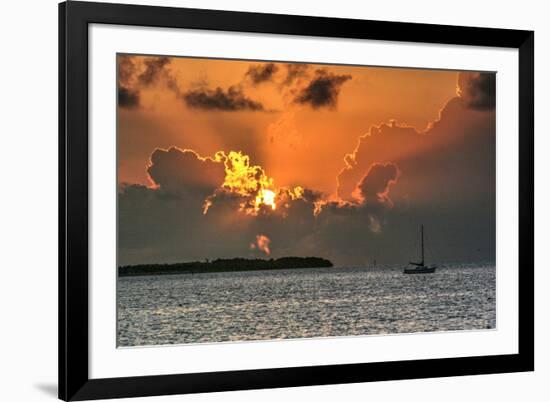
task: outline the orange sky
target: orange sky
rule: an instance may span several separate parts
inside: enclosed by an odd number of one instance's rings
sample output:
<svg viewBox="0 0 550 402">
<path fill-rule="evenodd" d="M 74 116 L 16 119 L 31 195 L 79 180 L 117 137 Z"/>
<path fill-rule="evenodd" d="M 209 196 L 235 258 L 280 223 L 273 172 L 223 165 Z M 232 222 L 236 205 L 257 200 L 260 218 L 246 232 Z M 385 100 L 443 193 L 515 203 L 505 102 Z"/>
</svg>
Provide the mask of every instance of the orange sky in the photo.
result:
<svg viewBox="0 0 550 402">
<path fill-rule="evenodd" d="M 440 110 L 450 98 L 456 95 L 457 72 L 450 71 L 320 65 L 310 65 L 310 75 L 318 68 L 339 76 L 348 75 L 352 77 L 341 85 L 335 106 L 315 109 L 292 101 L 294 88 L 285 87 L 281 83 L 287 78 L 286 63 L 276 63 L 276 71 L 269 81 L 254 85 L 246 74 L 250 66 L 262 65 L 258 62 L 185 58 L 170 58 L 163 70 L 170 78 L 159 75 L 154 83 L 140 88 L 140 108 L 130 110 L 119 106 L 119 182 L 148 184 L 146 166 L 153 149 L 175 146 L 185 149 L 190 148 L 206 156 L 219 151 L 242 151 L 250 156 L 252 163 L 262 165 L 279 186 L 301 185 L 327 193 L 334 193 L 336 189 L 336 176 L 344 166 L 344 156 L 353 151 L 360 136 L 368 132 L 369 128 L 394 119 L 423 131 L 429 122 L 436 120 Z M 239 84 L 248 98 L 263 104 L 267 111 L 220 111 L 189 109 L 170 86 L 170 80 L 176 83 L 180 91 L 204 87 L 225 89 Z M 136 76 L 145 71 L 144 61 L 147 57 L 132 56 Z"/>
<path fill-rule="evenodd" d="M 405 262 L 417 249 L 406 248 L 422 223 L 435 235 L 441 261 L 494 261 L 495 243 L 496 74 L 490 73 L 225 60 L 118 55 L 118 105 L 119 263 L 172 262 L 236 256 L 319 256 L 331 259 L 336 265 L 365 265 L 374 258 L 381 262 Z"/>
</svg>

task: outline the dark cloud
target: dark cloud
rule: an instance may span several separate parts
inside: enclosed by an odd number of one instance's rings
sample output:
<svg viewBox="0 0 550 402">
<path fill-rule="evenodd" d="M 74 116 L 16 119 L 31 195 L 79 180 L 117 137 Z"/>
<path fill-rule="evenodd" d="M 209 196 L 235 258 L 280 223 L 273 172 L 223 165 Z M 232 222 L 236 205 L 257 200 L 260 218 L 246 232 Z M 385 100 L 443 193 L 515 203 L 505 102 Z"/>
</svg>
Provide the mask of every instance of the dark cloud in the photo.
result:
<svg viewBox="0 0 550 402">
<path fill-rule="evenodd" d="M 250 66 L 247 72 L 246 72 L 245 76 L 249 78 L 253 85 L 257 85 L 265 82 L 272 81 L 273 77 L 278 70 L 278 66 L 273 63 L 266 63 L 264 64 L 254 65 Z"/>
<path fill-rule="evenodd" d="M 165 76 L 168 74 L 165 68 L 170 63 L 170 59 L 167 57 L 155 57 L 153 58 L 146 58 L 143 63 L 144 63 L 145 69 L 138 77 L 139 83 L 145 86 L 150 85 L 159 81 L 159 79 Z"/>
<path fill-rule="evenodd" d="M 323 198 L 323 194 L 321 192 L 306 188 L 305 188 L 303 192 L 302 198 L 307 202 L 310 203 L 314 203 L 321 200 Z"/>
<path fill-rule="evenodd" d="M 287 73 L 285 79 L 282 84 L 288 86 L 301 79 L 308 77 L 310 68 L 310 66 L 306 64 L 292 63 L 288 63 L 290 64 L 286 64 Z"/>
<path fill-rule="evenodd" d="M 120 84 L 124 85 L 128 85 L 130 81 L 136 72 L 136 65 L 132 57 L 123 55 L 117 55 L 118 67 L 118 80 Z"/>
<path fill-rule="evenodd" d="M 138 258 L 142 258 L 143 249 L 155 247 L 154 236 L 156 235 L 154 228 L 157 223 L 159 213 L 157 199 L 157 191 L 138 184 L 122 185 L 118 195 L 118 245 L 124 255 L 134 252 L 130 250 L 136 250 L 136 254 L 139 254 Z M 137 218 L 135 213 L 142 213 Z M 143 213 L 149 209 L 149 214 Z M 121 259 L 124 260 L 125 256 Z"/>
<path fill-rule="evenodd" d="M 157 149 L 151 154 L 151 165 L 146 169 L 151 179 L 160 190 L 174 194 L 193 193 L 201 197 L 205 197 L 210 194 L 223 183 L 225 175 L 223 164 L 208 158 L 203 158 L 193 151 L 189 150 L 182 150 L 173 146 L 169 150 Z"/>
<path fill-rule="evenodd" d="M 439 120 L 435 122 L 424 132 L 393 122 L 374 127 L 365 135 L 360 138 L 356 150 L 345 158 L 346 166 L 338 176 L 338 195 L 349 203 L 354 202 L 358 185 L 373 164 L 388 161 L 399 167 L 398 181 L 391 186 L 391 208 L 385 208 L 373 213 L 367 208 L 356 208 L 355 214 L 370 214 L 363 218 L 364 227 L 368 228 L 372 216 L 380 225 L 380 233 L 373 240 L 372 252 L 391 261 L 398 260 L 399 255 L 392 255 L 392 244 L 396 250 L 407 250 L 419 225 L 424 224 L 431 235 L 430 243 L 437 254 L 432 258 L 442 261 L 494 261 L 495 255 L 496 128 L 494 111 L 482 113 L 469 107 L 461 98 L 457 97 L 450 100 L 441 111 Z M 380 186 L 374 186 L 366 195 L 368 204 L 368 195 L 383 187 L 384 180 L 380 180 Z M 385 176 L 392 177 L 392 172 Z"/>
<path fill-rule="evenodd" d="M 460 96 L 470 108 L 477 110 L 491 110 L 495 108 L 496 98 L 496 73 L 483 73 L 461 72 L 458 78 L 459 94 Z"/>
<path fill-rule="evenodd" d="M 174 92 L 177 96 L 181 96 L 181 92 L 176 79 L 167 67 L 170 63 L 169 57 L 150 57 L 146 58 L 140 63 L 137 62 L 134 56 L 126 55 L 120 55 L 117 57 L 118 65 L 118 103 L 120 107 L 127 108 L 138 108 L 140 105 L 140 94 L 142 89 L 148 87 L 162 83 L 169 89 Z"/>
<path fill-rule="evenodd" d="M 187 91 L 181 89 L 177 79 L 169 67 L 171 59 L 167 57 L 148 57 L 142 59 L 138 62 L 134 56 L 124 55 L 118 55 L 118 103 L 121 108 L 139 108 L 141 90 L 155 85 L 163 85 L 171 91 L 190 108 L 208 110 L 231 111 L 265 111 L 263 104 L 250 98 L 245 94 L 240 86 L 231 86 L 226 90 L 219 87 L 210 90 L 205 84 Z M 268 63 L 260 65 L 251 66 L 246 74 L 254 85 L 271 80 L 278 68 L 274 63 Z"/>
<path fill-rule="evenodd" d="M 335 108 L 337 104 L 338 96 L 342 85 L 347 81 L 352 79 L 351 75 L 337 75 L 321 69 L 316 71 L 316 75 L 309 83 L 306 87 L 299 91 L 294 100 L 295 103 L 304 104 L 308 104 L 314 109 L 325 107 L 330 108 Z"/>
<path fill-rule="evenodd" d="M 389 200 L 388 194 L 389 194 L 390 185 L 395 184 L 398 177 L 399 171 L 396 165 L 391 163 L 382 164 L 378 163 L 373 164 L 365 175 L 357 185 L 357 192 L 363 202 L 370 202 L 371 200 L 375 200 L 379 202 L 388 202 Z"/>
<path fill-rule="evenodd" d="M 261 103 L 248 98 L 244 93 L 240 87 L 232 86 L 225 91 L 219 87 L 215 89 L 202 88 L 189 91 L 183 94 L 183 98 L 188 107 L 197 109 L 227 111 L 265 111 L 264 107 Z"/>
<path fill-rule="evenodd" d="M 171 59 L 167 57 L 154 57 L 152 58 L 148 58 L 143 61 L 145 68 L 137 78 L 138 83 L 142 87 L 147 87 L 152 85 L 163 84 L 177 96 L 175 97 L 182 98 L 182 92 L 176 78 L 167 66 L 171 64 Z"/>
<path fill-rule="evenodd" d="M 138 185 L 125 186 L 119 191 L 118 200 L 118 215 L 119 263 L 123 264 L 140 262 L 171 261 L 194 259 L 202 259 L 201 254 L 205 254 L 205 249 L 210 239 L 215 238 L 215 229 L 213 223 L 200 212 L 203 200 L 201 196 L 191 192 L 182 192 L 176 196 L 161 189 L 154 189 Z"/>
<path fill-rule="evenodd" d="M 338 176 L 338 195 L 345 200 L 351 200 L 356 185 L 373 163 L 389 161 L 398 165 L 402 175 L 397 190 L 417 201 L 429 201 L 431 195 L 437 195 L 433 199 L 441 199 L 443 195 L 450 198 L 460 196 L 474 195 L 478 192 L 487 193 L 485 188 L 493 188 L 492 177 L 495 168 L 492 164 L 495 160 L 495 121 L 494 110 L 491 114 L 481 113 L 467 106 L 461 98 L 455 97 L 441 110 L 439 120 L 435 122 L 424 132 L 419 132 L 415 128 L 393 122 L 372 127 L 367 134 L 359 138 L 358 144 L 354 152 L 345 157 L 345 166 Z M 460 189 L 457 195 L 450 196 L 455 189 Z"/>
<path fill-rule="evenodd" d="M 130 89 L 123 86 L 119 84 L 118 91 L 118 105 L 121 107 L 130 109 L 139 107 L 140 101 L 140 94 L 138 90 Z"/>
<path fill-rule="evenodd" d="M 140 99 L 140 94 L 138 89 L 133 88 L 133 80 L 137 70 L 135 62 L 131 56 L 119 55 L 117 57 L 117 93 L 118 105 L 121 107 L 130 109 L 139 107 Z"/>
</svg>

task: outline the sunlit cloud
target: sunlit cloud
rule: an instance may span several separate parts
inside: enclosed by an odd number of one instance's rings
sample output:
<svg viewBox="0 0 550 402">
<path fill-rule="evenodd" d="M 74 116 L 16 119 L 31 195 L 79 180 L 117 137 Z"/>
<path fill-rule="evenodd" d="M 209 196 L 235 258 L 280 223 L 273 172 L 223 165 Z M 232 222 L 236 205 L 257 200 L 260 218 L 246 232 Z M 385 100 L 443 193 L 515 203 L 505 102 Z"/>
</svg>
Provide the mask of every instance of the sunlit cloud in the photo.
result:
<svg viewBox="0 0 550 402">
<path fill-rule="evenodd" d="M 254 243 L 250 243 L 250 249 L 255 250 L 259 250 L 263 252 L 267 255 L 270 255 L 271 251 L 270 249 L 270 245 L 271 241 L 267 236 L 260 234 L 261 235 L 256 235 L 256 238 Z"/>
<path fill-rule="evenodd" d="M 259 213 L 265 213 L 277 210 L 277 205 L 282 195 L 287 194 L 293 199 L 301 198 L 303 194 L 303 189 L 298 186 L 293 189 L 281 188 L 276 188 L 273 179 L 267 175 L 262 167 L 258 165 L 252 165 L 250 162 L 250 157 L 241 152 L 231 151 L 228 153 L 221 151 L 214 156 L 214 160 L 223 164 L 225 171 L 225 177 L 221 186 L 213 194 L 206 198 L 203 210 L 204 214 L 208 213 L 209 208 L 213 205 L 221 193 L 228 193 L 239 196 L 243 199 L 240 204 L 240 210 L 251 215 L 256 215 Z"/>
</svg>

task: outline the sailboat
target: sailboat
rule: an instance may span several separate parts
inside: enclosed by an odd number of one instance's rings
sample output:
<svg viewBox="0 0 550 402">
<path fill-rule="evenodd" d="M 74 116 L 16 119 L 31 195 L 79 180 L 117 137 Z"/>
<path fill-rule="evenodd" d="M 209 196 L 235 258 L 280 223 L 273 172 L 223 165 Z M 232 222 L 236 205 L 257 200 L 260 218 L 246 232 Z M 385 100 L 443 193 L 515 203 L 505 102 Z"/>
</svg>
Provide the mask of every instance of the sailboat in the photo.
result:
<svg viewBox="0 0 550 402">
<path fill-rule="evenodd" d="M 404 268 L 404 274 L 421 274 L 434 273 L 437 267 L 433 265 L 429 266 L 425 265 L 424 252 L 424 228 L 421 224 L 421 262 L 417 263 L 418 262 L 410 262 L 408 266 Z"/>
</svg>

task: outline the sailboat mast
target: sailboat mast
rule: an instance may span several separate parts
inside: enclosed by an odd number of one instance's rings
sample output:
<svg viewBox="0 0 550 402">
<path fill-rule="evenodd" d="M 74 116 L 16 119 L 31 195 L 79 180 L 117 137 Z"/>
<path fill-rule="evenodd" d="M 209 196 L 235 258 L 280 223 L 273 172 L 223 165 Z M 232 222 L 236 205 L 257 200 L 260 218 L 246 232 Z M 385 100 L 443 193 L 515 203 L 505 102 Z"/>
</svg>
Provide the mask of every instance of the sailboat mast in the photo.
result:
<svg viewBox="0 0 550 402">
<path fill-rule="evenodd" d="M 422 224 L 421 226 L 421 262 L 423 266 L 424 264 L 424 229 Z"/>
</svg>

